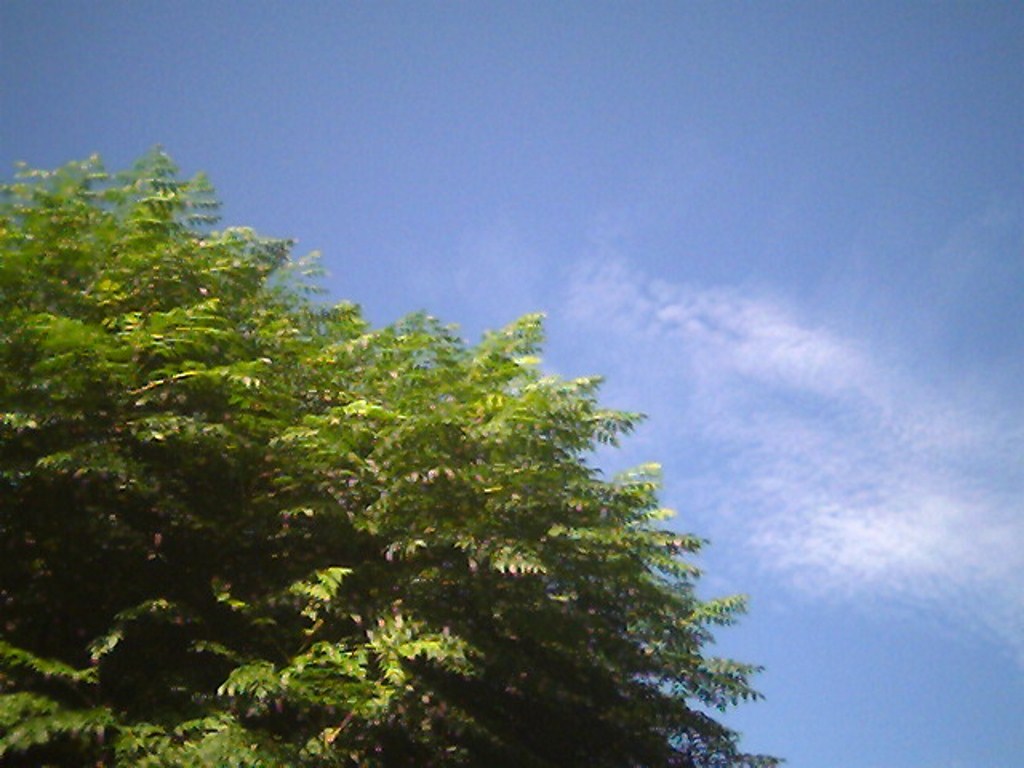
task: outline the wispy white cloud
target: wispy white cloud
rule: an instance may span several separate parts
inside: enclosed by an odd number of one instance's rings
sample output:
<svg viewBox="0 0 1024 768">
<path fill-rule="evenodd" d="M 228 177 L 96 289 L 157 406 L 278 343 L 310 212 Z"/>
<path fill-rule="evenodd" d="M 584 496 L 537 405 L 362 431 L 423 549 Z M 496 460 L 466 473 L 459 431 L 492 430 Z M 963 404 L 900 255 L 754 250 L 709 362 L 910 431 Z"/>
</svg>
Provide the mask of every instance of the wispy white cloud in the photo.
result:
<svg viewBox="0 0 1024 768">
<path fill-rule="evenodd" d="M 655 389 L 654 416 L 675 425 L 674 437 L 694 441 L 724 460 L 700 479 L 704 502 L 718 509 L 762 565 L 815 594 L 850 597 L 881 596 L 932 603 L 999 636 L 1024 661 L 1024 430 L 1011 420 L 995 422 L 924 376 L 881 359 L 868 346 L 808 320 L 782 301 L 739 289 L 676 285 L 651 279 L 612 257 L 583 264 L 573 278 L 566 310 L 568 322 L 616 350 L 614 376 L 623 386 L 643 388 L 635 403 L 645 408 L 652 375 L 670 384 Z"/>
</svg>

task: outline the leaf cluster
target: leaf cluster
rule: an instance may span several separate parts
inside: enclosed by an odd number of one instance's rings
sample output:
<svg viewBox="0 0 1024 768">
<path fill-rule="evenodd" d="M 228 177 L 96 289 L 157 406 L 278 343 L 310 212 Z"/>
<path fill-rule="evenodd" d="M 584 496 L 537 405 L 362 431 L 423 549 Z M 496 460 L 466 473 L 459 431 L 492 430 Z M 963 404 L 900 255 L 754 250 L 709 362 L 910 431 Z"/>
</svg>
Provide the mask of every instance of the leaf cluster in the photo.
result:
<svg viewBox="0 0 1024 768">
<path fill-rule="evenodd" d="M 9 765 L 624 766 L 755 766 L 773 762 L 741 753 L 735 735 L 707 714 L 757 696 L 748 683 L 754 667 L 706 655 L 713 626 L 729 622 L 743 608 L 740 599 L 703 601 L 694 592 L 697 570 L 687 561 L 702 541 L 664 528 L 655 466 L 608 480 L 587 462 L 597 445 L 616 443 L 639 418 L 599 406 L 596 379 L 563 380 L 540 372 L 541 318 L 530 315 L 470 346 L 451 329 L 424 314 L 372 329 L 353 305 L 313 302 L 307 262 L 291 257 L 291 244 L 239 228 L 216 230 L 216 204 L 205 178 L 181 180 L 167 156 L 154 151 L 129 172 L 110 176 L 96 157 L 52 172 L 24 170 L 0 200 L 0 555 L 0 759 Z"/>
</svg>

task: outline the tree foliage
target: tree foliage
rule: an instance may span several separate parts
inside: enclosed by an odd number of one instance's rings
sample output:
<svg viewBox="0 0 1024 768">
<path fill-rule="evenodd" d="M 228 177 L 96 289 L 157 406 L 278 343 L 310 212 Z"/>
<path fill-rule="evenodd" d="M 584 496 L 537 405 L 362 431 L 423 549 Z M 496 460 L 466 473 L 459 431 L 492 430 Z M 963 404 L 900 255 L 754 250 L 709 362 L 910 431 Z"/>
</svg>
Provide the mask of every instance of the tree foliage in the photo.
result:
<svg viewBox="0 0 1024 768">
<path fill-rule="evenodd" d="M 628 433 L 638 417 L 599 406 L 596 379 L 565 380 L 543 375 L 535 359 L 541 340 L 540 320 L 529 316 L 471 346 L 429 316 L 415 315 L 387 328 L 371 328 L 353 305 L 326 306 L 313 300 L 314 281 L 289 245 L 237 227 L 214 231 L 216 203 L 203 177 L 182 181 L 167 156 L 155 151 L 124 175 L 107 175 L 97 157 L 50 172 L 22 170 L 0 201 L 0 713 L 0 760 L 9 765 L 438 766 L 753 766 L 773 762 L 741 754 L 736 737 L 709 714 L 755 695 L 748 683 L 753 667 L 706 655 L 713 626 L 731 621 L 742 601 L 697 599 L 691 556 L 702 542 L 664 529 L 653 466 L 608 481 L 587 462 L 595 447 Z"/>
</svg>

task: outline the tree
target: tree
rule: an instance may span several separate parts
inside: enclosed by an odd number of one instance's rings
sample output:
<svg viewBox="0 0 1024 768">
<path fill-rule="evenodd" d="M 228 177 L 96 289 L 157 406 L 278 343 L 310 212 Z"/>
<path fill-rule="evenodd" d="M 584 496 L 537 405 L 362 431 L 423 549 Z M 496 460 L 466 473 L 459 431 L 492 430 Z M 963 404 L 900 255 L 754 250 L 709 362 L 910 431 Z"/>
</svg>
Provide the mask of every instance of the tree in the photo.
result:
<svg viewBox="0 0 1024 768">
<path fill-rule="evenodd" d="M 708 713 L 757 696 L 747 683 L 753 667 L 705 655 L 713 626 L 728 623 L 743 606 L 739 598 L 705 601 L 695 595 L 697 538 L 662 530 L 652 466 L 609 481 L 587 462 L 597 444 L 614 444 L 638 418 L 599 407 L 596 379 L 563 380 L 541 374 L 535 357 L 541 341 L 541 320 L 529 316 L 469 347 L 435 319 L 418 314 L 386 328 L 372 329 L 352 304 L 318 304 L 306 261 L 291 259 L 289 242 L 262 238 L 247 229 L 213 230 L 216 204 L 204 178 L 181 180 L 167 156 L 155 151 L 126 174 L 108 176 L 97 157 L 50 172 L 22 170 L 0 203 L 0 759 L 9 765 L 746 766 L 775 764 L 740 752 L 736 736 Z"/>
</svg>

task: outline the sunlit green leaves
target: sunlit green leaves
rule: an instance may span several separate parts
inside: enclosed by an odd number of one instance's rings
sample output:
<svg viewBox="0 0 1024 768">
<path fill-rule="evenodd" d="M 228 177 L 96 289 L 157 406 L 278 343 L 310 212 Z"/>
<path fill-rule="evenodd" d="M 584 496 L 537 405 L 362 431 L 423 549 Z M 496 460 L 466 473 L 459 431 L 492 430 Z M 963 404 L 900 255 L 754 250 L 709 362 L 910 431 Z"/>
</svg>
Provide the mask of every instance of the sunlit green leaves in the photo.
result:
<svg viewBox="0 0 1024 768">
<path fill-rule="evenodd" d="M 97 678 L 96 670 L 91 668 L 77 669 L 64 662 L 50 658 L 44 658 L 4 641 L 0 641 L 0 670 L 8 674 L 12 674 L 21 671 L 26 671 L 37 677 L 47 680 L 58 680 L 73 685 L 81 683 L 94 683 Z"/>
<path fill-rule="evenodd" d="M 427 765 L 749 766 L 767 763 L 741 754 L 733 735 L 703 712 L 751 698 L 752 667 L 705 656 L 713 628 L 731 622 L 744 606 L 739 599 L 700 601 L 693 590 L 698 571 L 688 559 L 704 542 L 664 527 L 671 514 L 657 504 L 659 469 L 652 464 L 609 480 L 590 464 L 598 446 L 617 444 L 641 419 L 599 405 L 599 379 L 547 376 L 541 369 L 542 317 L 526 316 L 468 346 L 453 328 L 421 313 L 382 328 L 371 328 L 353 304 L 317 305 L 316 259 L 292 258 L 289 241 L 264 239 L 245 227 L 214 231 L 216 204 L 206 179 L 180 180 L 170 159 L 157 150 L 127 174 L 107 175 L 97 157 L 50 173 L 24 170 L 0 201 L 0 643 L 0 752 L 28 762 L 134 766 Z"/>
</svg>

